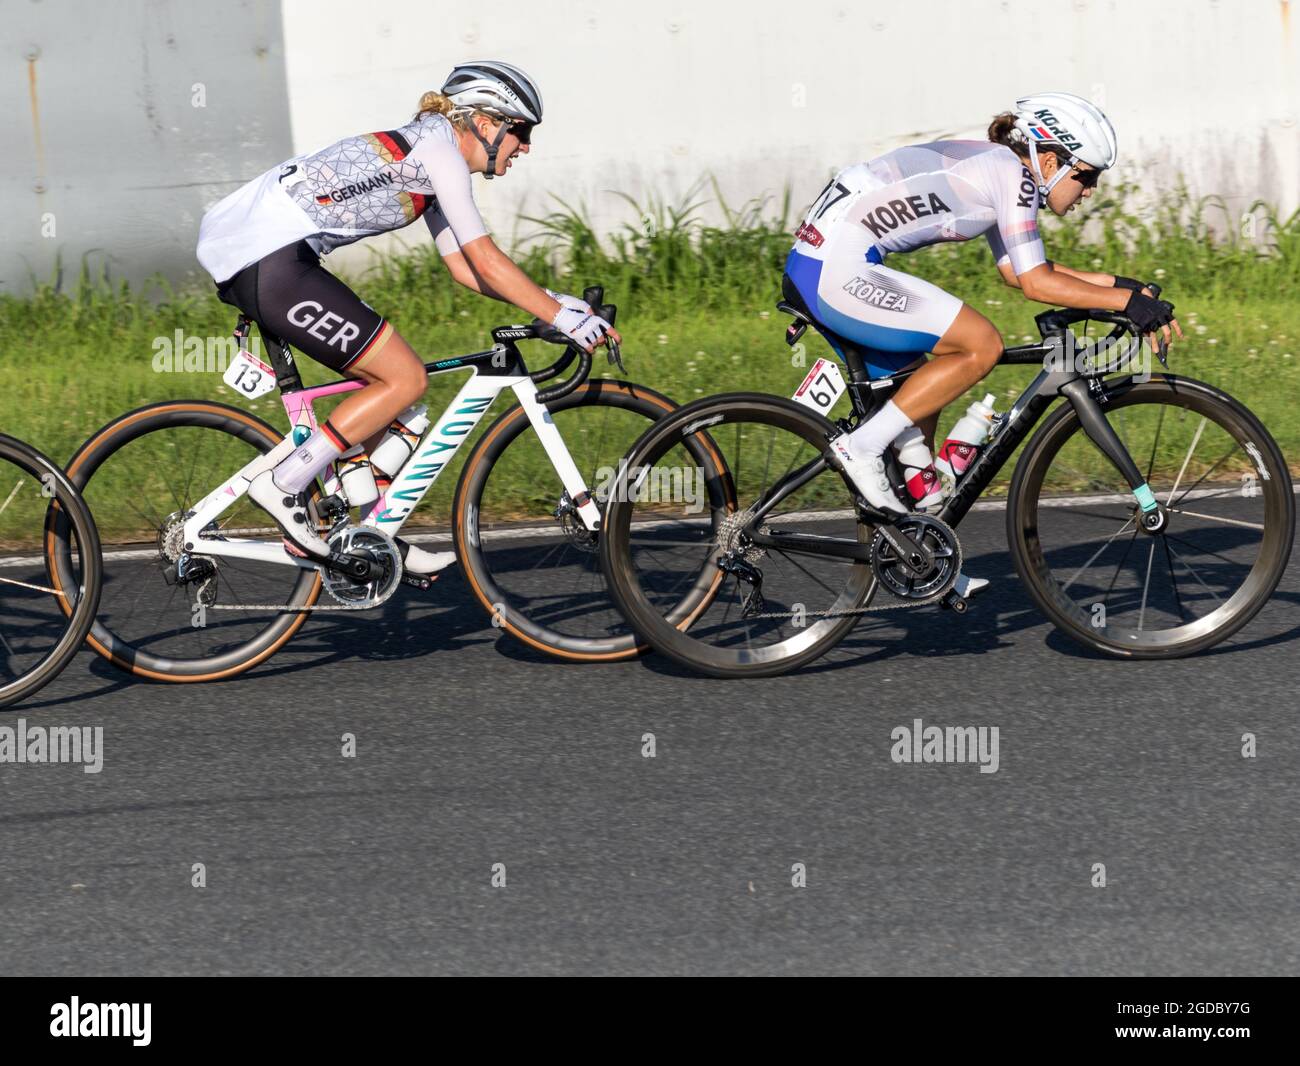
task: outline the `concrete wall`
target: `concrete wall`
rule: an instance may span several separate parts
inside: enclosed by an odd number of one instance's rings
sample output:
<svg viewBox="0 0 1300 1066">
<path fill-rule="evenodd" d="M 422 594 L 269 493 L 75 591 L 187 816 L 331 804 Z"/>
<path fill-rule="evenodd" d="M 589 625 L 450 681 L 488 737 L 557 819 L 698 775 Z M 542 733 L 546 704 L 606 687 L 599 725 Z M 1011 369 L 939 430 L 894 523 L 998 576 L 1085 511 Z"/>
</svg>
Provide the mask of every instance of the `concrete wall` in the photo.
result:
<svg viewBox="0 0 1300 1066">
<path fill-rule="evenodd" d="M 798 205 L 808 200 L 835 166 L 914 140 L 981 133 L 991 115 L 1025 92 L 1055 87 L 1093 97 L 1107 109 L 1119 132 L 1122 175 L 1157 193 L 1183 175 L 1195 195 L 1221 194 L 1236 213 L 1263 197 L 1289 213 L 1300 204 L 1300 90 L 1295 3 L 1269 0 L 813 0 L 797 5 L 776 1 L 498 0 L 474 7 L 427 0 L 291 0 L 229 4 L 0 0 L 5 42 L 3 93 L 0 128 L 20 150 L 3 163 L 3 188 L 22 209 L 8 211 L 0 291 L 11 290 L 23 262 L 49 263 L 51 241 L 35 235 L 41 210 L 57 205 L 65 260 L 99 245 L 126 271 L 195 269 L 190 252 L 202 208 L 274 162 L 355 132 L 398 125 L 459 59 L 493 55 L 522 65 L 542 84 L 547 115 L 530 155 L 503 180 L 476 183 L 485 215 L 504 244 L 531 230 L 515 218 L 549 208 L 548 192 L 580 205 L 604 228 L 638 218 L 613 191 L 674 202 L 710 173 L 732 206 L 791 188 Z M 24 47 L 35 42 L 43 157 L 34 148 Z M 330 258 L 335 269 L 364 264 L 366 253 L 354 247 Z M 191 107 L 191 84 L 207 84 L 207 108 Z M 59 8 L 80 10 L 81 19 L 51 16 Z M 406 240 L 428 239 L 413 226 Z"/>
<path fill-rule="evenodd" d="M 251 176 L 282 159 L 291 140 L 280 5 L 272 0 L 227 0 L 214 4 L 166 0 L 0 0 L 0 143 L 8 147 L 0 164 L 0 234 L 0 293 L 25 293 L 31 279 L 51 281 L 60 257 L 66 285 L 86 263 L 95 274 L 106 268 L 111 277 L 138 280 L 157 271 L 178 282 L 195 275 L 194 245 L 200 218 L 209 205 Z"/>
</svg>

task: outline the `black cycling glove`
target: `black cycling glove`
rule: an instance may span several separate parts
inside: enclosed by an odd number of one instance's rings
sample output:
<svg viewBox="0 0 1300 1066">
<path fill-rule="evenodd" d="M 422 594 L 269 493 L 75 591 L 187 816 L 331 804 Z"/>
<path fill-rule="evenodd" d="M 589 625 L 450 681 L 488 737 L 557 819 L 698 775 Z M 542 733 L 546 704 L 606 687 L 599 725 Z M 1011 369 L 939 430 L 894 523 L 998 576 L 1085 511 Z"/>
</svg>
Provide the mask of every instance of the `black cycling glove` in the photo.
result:
<svg viewBox="0 0 1300 1066">
<path fill-rule="evenodd" d="M 1146 334 L 1170 323 L 1173 319 L 1174 305 L 1166 301 L 1151 298 L 1134 289 L 1123 312 L 1130 318 L 1141 333 Z"/>
<path fill-rule="evenodd" d="M 1120 276 L 1115 276 L 1114 280 L 1113 287 L 1125 289 L 1133 291 L 1139 291 L 1146 286 L 1146 283 L 1131 278 Z"/>
</svg>

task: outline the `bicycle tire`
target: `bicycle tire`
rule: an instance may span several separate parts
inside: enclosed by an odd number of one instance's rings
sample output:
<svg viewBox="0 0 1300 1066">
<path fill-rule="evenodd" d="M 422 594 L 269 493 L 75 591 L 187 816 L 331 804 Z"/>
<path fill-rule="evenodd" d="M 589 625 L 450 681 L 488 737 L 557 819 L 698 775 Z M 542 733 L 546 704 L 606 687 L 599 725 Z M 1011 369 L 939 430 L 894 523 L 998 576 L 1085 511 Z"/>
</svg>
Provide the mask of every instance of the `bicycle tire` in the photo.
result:
<svg viewBox="0 0 1300 1066">
<path fill-rule="evenodd" d="M 49 654 L 21 676 L 0 687 L 0 707 L 11 705 L 36 693 L 63 671 L 84 643 L 97 613 L 102 587 L 102 558 L 98 534 L 93 517 L 77 489 L 63 471 L 43 453 L 15 438 L 0 433 L 0 458 L 27 472 L 53 489 L 52 501 L 46 511 L 46 527 L 64 542 L 69 558 L 69 575 L 71 571 L 71 538 L 75 538 L 81 563 L 80 581 L 68 580 L 65 585 L 52 584 L 59 594 L 56 599 L 70 623 Z"/>
<path fill-rule="evenodd" d="M 1054 456 L 1074 434 L 1084 432 L 1072 405 L 1064 404 L 1049 416 L 1026 445 L 1012 477 L 1007 506 L 1008 538 L 1014 565 L 1032 599 L 1060 631 L 1088 649 L 1116 658 L 1149 660 L 1181 658 L 1201 652 L 1230 637 L 1255 616 L 1273 594 L 1286 569 L 1295 532 L 1295 499 L 1288 467 L 1273 437 L 1248 408 L 1226 393 L 1206 383 L 1173 375 L 1162 375 L 1145 382 L 1121 379 L 1106 383 L 1105 410 L 1117 410 L 1158 399 L 1198 413 L 1217 412 L 1227 421 L 1215 424 L 1230 427 L 1257 447 L 1262 457 L 1267 457 L 1270 477 L 1264 481 L 1265 504 L 1273 515 L 1260 555 L 1247 580 L 1229 600 L 1196 624 L 1207 631 L 1190 633 L 1184 638 L 1144 647 L 1108 636 L 1108 627 L 1094 627 L 1059 587 L 1045 558 L 1038 532 L 1037 506 L 1043 481 Z M 1201 624 L 1222 612 L 1221 617 L 1211 626 Z"/>
<path fill-rule="evenodd" d="M 245 411 L 229 405 L 207 401 L 164 401 L 131 411 L 101 428 L 80 447 L 67 467 L 70 481 L 84 494 L 94 475 L 115 451 L 153 431 L 181 426 L 212 429 L 230 434 L 266 454 L 284 438 L 274 427 Z M 87 638 L 91 647 L 115 666 L 134 675 L 160 681 L 187 683 L 221 680 L 241 674 L 275 654 L 305 623 L 310 612 L 299 610 L 283 611 L 256 636 L 219 656 L 178 659 L 157 655 L 116 635 L 96 619 Z M 284 607 L 303 608 L 316 603 L 323 586 L 318 570 L 302 570 Z M 47 529 L 46 549 L 48 567 L 57 580 L 66 574 L 68 561 Z M 312 487 L 313 498 L 319 495 L 319 488 Z"/>
<path fill-rule="evenodd" d="M 616 662 L 633 658 L 647 651 L 649 647 L 632 633 L 604 639 L 569 636 L 535 620 L 512 604 L 493 576 L 478 533 L 478 518 L 483 492 L 493 468 L 512 443 L 531 427 L 526 412 L 517 403 L 501 414 L 475 443 L 460 474 L 453 503 L 454 547 L 473 595 L 501 628 L 529 646 L 560 659 L 573 662 Z M 589 382 L 547 408 L 556 413 L 581 407 L 611 406 L 644 415 L 653 422 L 677 409 L 677 405 L 665 395 L 635 383 L 604 379 Z M 721 458 L 714 448 L 710 456 L 707 440 L 693 443 L 693 456 L 707 471 L 706 480 L 724 494 L 729 483 L 720 466 Z M 699 595 L 701 599 L 709 594 L 705 589 Z"/>
<path fill-rule="evenodd" d="M 830 617 L 809 627 L 807 638 L 789 654 L 775 655 L 714 647 L 692 637 L 689 628 L 696 618 L 675 619 L 660 612 L 641 589 L 632 558 L 631 527 L 633 503 L 616 495 L 606 510 L 601 558 L 612 595 L 631 625 L 656 651 L 695 671 L 715 678 L 770 677 L 793 671 L 821 657 L 845 637 L 861 617 L 853 614 Z M 763 393 L 733 393 L 704 398 L 685 405 L 648 429 L 627 455 L 626 467 L 653 466 L 657 458 L 678 443 L 691 424 L 705 423 L 713 433 L 722 425 L 749 415 L 762 422 L 791 430 L 820 452 L 837 429 L 827 419 L 788 399 Z M 865 606 L 875 592 L 874 575 L 870 564 L 851 564 L 849 580 L 835 604 L 836 613 L 853 611 Z M 855 526 L 860 543 L 870 539 L 871 528 L 858 521 Z M 697 582 L 711 581 L 712 556 L 697 576 Z"/>
</svg>

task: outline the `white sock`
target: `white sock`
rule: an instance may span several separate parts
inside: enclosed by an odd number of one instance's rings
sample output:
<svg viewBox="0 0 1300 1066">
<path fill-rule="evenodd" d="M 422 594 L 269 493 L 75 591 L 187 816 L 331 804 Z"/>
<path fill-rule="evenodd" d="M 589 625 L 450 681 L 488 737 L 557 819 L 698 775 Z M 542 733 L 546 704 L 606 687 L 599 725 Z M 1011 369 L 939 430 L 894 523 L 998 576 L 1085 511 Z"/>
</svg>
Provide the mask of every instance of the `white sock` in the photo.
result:
<svg viewBox="0 0 1300 1066">
<path fill-rule="evenodd" d="M 850 452 L 855 458 L 864 459 L 871 455 L 880 455 L 891 442 L 905 430 L 914 424 L 891 400 L 886 402 L 879 412 L 856 429 L 848 437 Z"/>
<path fill-rule="evenodd" d="M 299 447 L 272 470 L 272 479 L 276 486 L 287 494 L 296 495 L 305 490 L 325 467 L 350 446 L 327 421 Z"/>
</svg>

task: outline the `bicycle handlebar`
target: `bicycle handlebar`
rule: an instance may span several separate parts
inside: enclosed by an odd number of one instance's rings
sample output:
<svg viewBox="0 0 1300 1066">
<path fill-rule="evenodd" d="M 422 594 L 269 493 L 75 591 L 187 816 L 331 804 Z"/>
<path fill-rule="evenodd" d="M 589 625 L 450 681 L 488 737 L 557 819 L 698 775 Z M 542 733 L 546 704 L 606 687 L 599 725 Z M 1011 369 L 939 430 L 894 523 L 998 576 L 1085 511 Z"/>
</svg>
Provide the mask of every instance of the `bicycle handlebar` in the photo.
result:
<svg viewBox="0 0 1300 1066">
<path fill-rule="evenodd" d="M 1044 340 L 1051 334 L 1062 332 L 1071 325 L 1081 321 L 1099 321 L 1120 327 L 1125 331 L 1138 335 L 1138 330 L 1130 318 L 1122 312 L 1100 309 L 1081 309 L 1068 308 L 1042 312 L 1034 318 Z M 1153 283 L 1147 286 L 1156 298 L 1160 296 L 1161 287 Z"/>
<path fill-rule="evenodd" d="M 1046 340 L 1051 336 L 1063 333 L 1072 325 L 1085 321 L 1097 321 L 1115 326 L 1110 336 L 1115 339 L 1124 333 L 1129 333 L 1140 343 L 1142 335 L 1133 321 L 1125 313 L 1103 309 L 1086 309 L 1066 308 L 1045 311 L 1035 316 L 1035 322 L 1039 329 L 1041 337 Z M 1010 364 L 1021 362 L 1036 362 L 1040 358 L 1042 345 L 1026 345 L 1005 349 L 1001 361 Z M 1159 357 L 1164 363 L 1167 345 L 1161 336 L 1158 353 Z M 1151 283 L 1146 286 L 1158 299 L 1162 290 L 1158 284 Z"/>
<path fill-rule="evenodd" d="M 536 398 L 538 403 L 547 404 L 568 395 L 581 386 L 589 375 L 593 360 L 592 354 L 574 344 L 569 337 L 553 326 L 535 318 L 529 325 L 499 327 L 492 331 L 493 340 L 499 344 L 509 344 L 522 339 L 535 339 L 566 346 L 566 351 L 554 364 L 528 375 L 532 381 L 539 384 L 563 373 L 576 357 L 579 361 L 579 367 L 568 380 L 549 389 L 539 391 Z M 617 310 L 616 305 L 603 303 L 604 289 L 598 285 L 584 289 L 583 298 L 592 308 L 594 312 L 612 326 L 616 320 Z M 623 368 L 619 346 L 612 338 L 608 338 L 609 362 Z"/>
</svg>

